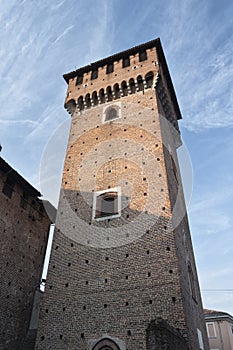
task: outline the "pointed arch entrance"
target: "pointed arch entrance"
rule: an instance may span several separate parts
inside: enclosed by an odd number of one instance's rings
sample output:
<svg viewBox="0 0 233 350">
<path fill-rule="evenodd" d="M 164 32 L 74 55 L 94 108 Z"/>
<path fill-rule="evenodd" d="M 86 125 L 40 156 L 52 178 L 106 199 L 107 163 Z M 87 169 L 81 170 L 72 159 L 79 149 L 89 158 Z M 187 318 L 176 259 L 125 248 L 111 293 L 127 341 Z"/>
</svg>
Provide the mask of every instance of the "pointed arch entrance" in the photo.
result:
<svg viewBox="0 0 233 350">
<path fill-rule="evenodd" d="M 105 339 L 102 339 L 96 343 L 92 349 L 93 350 L 120 350 L 119 346 L 112 340 L 107 338 L 103 338 Z"/>
</svg>

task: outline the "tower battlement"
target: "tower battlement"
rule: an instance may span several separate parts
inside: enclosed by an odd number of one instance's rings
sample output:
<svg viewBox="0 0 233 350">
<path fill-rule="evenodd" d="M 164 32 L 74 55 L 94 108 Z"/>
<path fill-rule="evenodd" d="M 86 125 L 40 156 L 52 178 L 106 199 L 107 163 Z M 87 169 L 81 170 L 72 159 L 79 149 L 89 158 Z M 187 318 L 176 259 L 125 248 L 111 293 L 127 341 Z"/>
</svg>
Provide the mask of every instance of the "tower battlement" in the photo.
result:
<svg viewBox="0 0 233 350">
<path fill-rule="evenodd" d="M 154 89 L 156 86 L 164 104 L 171 103 L 170 112 L 170 121 L 174 120 L 174 126 L 177 120 L 181 119 L 181 115 L 177 101 L 174 89 L 159 38 L 141 45 L 137 46 L 88 65 L 70 73 L 64 74 L 64 78 L 68 85 L 67 93 L 65 103 L 65 109 L 72 115 L 76 109 L 79 113 L 86 109 L 94 107 L 104 103 L 120 99 L 138 92 L 146 93 L 147 89 Z M 160 86 L 161 79 L 166 86 Z"/>
</svg>

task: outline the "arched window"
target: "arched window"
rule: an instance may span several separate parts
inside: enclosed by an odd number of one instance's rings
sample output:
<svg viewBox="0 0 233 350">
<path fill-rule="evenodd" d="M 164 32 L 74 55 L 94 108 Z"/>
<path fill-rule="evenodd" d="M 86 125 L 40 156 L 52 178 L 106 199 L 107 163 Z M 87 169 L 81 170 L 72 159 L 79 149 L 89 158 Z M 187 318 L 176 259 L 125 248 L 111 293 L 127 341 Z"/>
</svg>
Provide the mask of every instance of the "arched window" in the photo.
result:
<svg viewBox="0 0 233 350">
<path fill-rule="evenodd" d="M 153 72 L 148 72 L 150 73 L 147 73 L 145 77 L 146 83 L 146 87 L 148 88 L 152 88 L 153 86 L 153 80 L 154 76 Z"/>
<path fill-rule="evenodd" d="M 105 103 L 105 95 L 103 87 L 101 90 L 100 88 L 99 95 L 100 99 L 100 103 Z"/>
<path fill-rule="evenodd" d="M 120 89 L 118 84 L 117 83 L 115 84 L 113 90 L 114 88 L 115 99 L 121 98 L 120 97 Z"/>
<path fill-rule="evenodd" d="M 70 100 L 65 104 L 65 108 L 66 108 L 69 114 L 71 114 L 71 117 L 75 111 L 76 107 L 76 104 L 74 99 L 72 99 Z"/>
<path fill-rule="evenodd" d="M 137 78 L 138 87 L 138 91 L 143 91 L 144 89 L 143 80 L 140 74 Z"/>
<path fill-rule="evenodd" d="M 78 99 L 78 105 L 79 111 L 83 110 L 84 108 L 83 96 L 80 96 Z"/>
<path fill-rule="evenodd" d="M 94 209 L 94 216 L 93 214 L 94 219 L 105 219 L 109 217 L 118 217 L 120 213 L 119 214 L 120 209 L 119 204 L 119 198 L 118 191 L 116 190 L 110 189 L 110 190 L 102 192 L 103 193 L 99 192 L 95 193 L 93 209 Z"/>
<path fill-rule="evenodd" d="M 92 94 L 92 99 L 93 103 L 95 106 L 98 105 L 98 100 L 97 93 L 95 90 Z"/>
<path fill-rule="evenodd" d="M 128 94 L 128 90 L 126 81 L 124 81 L 121 83 L 121 87 L 123 95 L 123 96 L 127 96 Z"/>
<path fill-rule="evenodd" d="M 134 80 L 132 77 L 129 81 L 129 84 L 131 93 L 135 93 L 136 89 Z"/>
<path fill-rule="evenodd" d="M 112 101 L 113 100 L 112 89 L 111 91 L 111 86 L 108 86 L 106 90 L 107 94 L 107 99 L 108 101 Z"/>
<path fill-rule="evenodd" d="M 110 107 L 106 109 L 105 114 L 105 121 L 110 121 L 114 119 L 118 118 L 118 111 L 116 107 L 114 107 L 110 106 Z"/>
<path fill-rule="evenodd" d="M 85 97 L 86 107 L 89 108 L 91 107 L 91 103 L 90 94 L 88 93 Z"/>
</svg>

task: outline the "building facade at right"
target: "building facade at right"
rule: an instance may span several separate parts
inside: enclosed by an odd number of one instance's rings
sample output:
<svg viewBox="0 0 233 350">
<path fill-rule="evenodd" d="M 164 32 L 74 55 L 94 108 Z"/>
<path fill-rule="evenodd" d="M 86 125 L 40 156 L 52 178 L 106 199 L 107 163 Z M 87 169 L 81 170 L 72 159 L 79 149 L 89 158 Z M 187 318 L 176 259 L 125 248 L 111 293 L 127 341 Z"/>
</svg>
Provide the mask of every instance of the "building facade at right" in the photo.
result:
<svg viewBox="0 0 233 350">
<path fill-rule="evenodd" d="M 210 350 L 233 350 L 233 317 L 229 314 L 225 312 L 218 311 L 212 310 L 206 310 L 205 308 L 204 312 L 208 338 L 209 340 Z"/>
</svg>

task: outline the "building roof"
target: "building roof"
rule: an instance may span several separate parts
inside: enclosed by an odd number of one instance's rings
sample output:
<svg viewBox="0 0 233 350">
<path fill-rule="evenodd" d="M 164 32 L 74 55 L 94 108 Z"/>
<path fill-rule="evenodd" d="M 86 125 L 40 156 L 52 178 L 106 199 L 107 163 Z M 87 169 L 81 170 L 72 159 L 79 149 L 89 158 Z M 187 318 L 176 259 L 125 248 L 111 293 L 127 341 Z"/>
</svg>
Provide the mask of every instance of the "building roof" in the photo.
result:
<svg viewBox="0 0 233 350">
<path fill-rule="evenodd" d="M 229 314 L 225 312 L 214 310 L 205 309 L 203 310 L 204 312 L 204 316 L 205 320 L 213 319 L 216 318 L 214 319 L 224 318 L 226 319 L 227 318 L 231 320 L 233 323 L 233 316 L 232 316 Z"/>
<path fill-rule="evenodd" d="M 15 182 L 21 186 L 24 190 L 26 192 L 30 195 L 34 197 L 41 197 L 41 193 L 36 189 L 26 180 L 15 170 L 1 157 L 0 158 L 0 170 L 11 177 Z"/>
<path fill-rule="evenodd" d="M 69 73 L 64 74 L 63 76 L 68 85 L 69 80 L 83 74 L 105 65 L 137 53 L 151 48 L 156 47 L 159 60 L 163 68 L 163 69 L 171 96 L 174 106 L 176 111 L 177 119 L 181 119 L 182 118 L 175 92 L 166 61 L 164 53 L 162 47 L 161 43 L 160 38 L 155 39 L 137 46 L 131 48 L 116 54 L 110 56 L 89 64 Z"/>
</svg>

